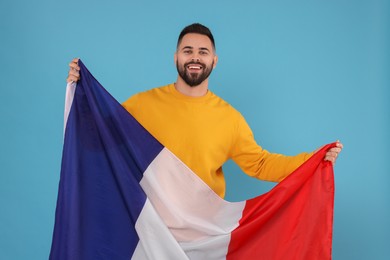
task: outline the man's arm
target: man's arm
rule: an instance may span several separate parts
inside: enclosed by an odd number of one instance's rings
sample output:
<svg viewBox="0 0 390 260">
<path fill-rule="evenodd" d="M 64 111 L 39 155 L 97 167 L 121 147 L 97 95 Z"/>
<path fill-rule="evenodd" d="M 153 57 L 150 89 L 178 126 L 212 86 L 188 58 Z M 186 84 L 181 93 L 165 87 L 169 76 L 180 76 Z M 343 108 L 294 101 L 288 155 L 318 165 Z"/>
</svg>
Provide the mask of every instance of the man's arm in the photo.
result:
<svg viewBox="0 0 390 260">
<path fill-rule="evenodd" d="M 280 154 L 270 153 L 257 144 L 250 128 L 242 116 L 240 122 L 238 125 L 235 144 L 232 148 L 230 158 L 234 160 L 246 174 L 259 179 L 270 181 L 279 182 L 292 172 L 311 156 L 314 153 L 302 153 L 295 156 L 287 156 Z M 329 149 L 329 150 L 323 160 L 331 161 L 334 164 L 343 147 L 341 143 L 337 142 L 336 147 Z"/>
</svg>

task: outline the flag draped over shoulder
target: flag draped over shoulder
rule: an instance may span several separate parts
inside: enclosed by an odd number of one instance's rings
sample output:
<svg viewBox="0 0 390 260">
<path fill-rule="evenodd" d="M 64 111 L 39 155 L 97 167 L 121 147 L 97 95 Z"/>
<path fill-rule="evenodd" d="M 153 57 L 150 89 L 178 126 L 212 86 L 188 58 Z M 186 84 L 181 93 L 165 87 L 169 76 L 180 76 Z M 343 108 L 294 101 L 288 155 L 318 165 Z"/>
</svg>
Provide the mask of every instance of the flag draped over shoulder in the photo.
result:
<svg viewBox="0 0 390 260">
<path fill-rule="evenodd" d="M 232 203 L 222 199 L 217 195 L 182 162 L 148 133 L 94 78 L 79 60 L 81 80 L 76 85 L 68 85 L 64 144 L 62 164 L 54 231 L 50 259 L 201 259 L 331 259 L 334 190 L 333 169 L 331 163 L 323 160 L 325 152 L 335 144 L 327 145 L 270 191 L 258 197 L 245 201 Z"/>
</svg>

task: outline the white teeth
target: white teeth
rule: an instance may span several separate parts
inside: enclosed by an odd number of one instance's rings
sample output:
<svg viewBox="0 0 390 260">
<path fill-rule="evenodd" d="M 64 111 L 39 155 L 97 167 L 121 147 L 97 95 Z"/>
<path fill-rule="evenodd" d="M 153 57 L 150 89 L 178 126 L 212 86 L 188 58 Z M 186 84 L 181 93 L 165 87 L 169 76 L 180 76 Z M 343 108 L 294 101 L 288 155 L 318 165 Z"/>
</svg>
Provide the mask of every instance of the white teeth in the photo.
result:
<svg viewBox="0 0 390 260">
<path fill-rule="evenodd" d="M 201 69 L 201 67 L 199 66 L 190 66 L 187 68 L 192 69 Z"/>
</svg>

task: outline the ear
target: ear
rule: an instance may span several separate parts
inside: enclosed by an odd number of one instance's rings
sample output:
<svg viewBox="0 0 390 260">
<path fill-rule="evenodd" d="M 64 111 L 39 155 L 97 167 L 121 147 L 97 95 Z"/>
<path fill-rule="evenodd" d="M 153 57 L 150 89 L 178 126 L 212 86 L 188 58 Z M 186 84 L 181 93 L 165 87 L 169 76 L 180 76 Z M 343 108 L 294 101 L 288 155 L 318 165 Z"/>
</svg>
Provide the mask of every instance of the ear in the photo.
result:
<svg viewBox="0 0 390 260">
<path fill-rule="evenodd" d="M 176 67 L 177 61 L 177 52 L 175 52 L 174 55 L 174 64 Z"/>
<path fill-rule="evenodd" d="M 214 63 L 213 66 L 213 70 L 215 68 L 218 62 L 218 57 L 216 54 L 213 59 Z"/>
</svg>

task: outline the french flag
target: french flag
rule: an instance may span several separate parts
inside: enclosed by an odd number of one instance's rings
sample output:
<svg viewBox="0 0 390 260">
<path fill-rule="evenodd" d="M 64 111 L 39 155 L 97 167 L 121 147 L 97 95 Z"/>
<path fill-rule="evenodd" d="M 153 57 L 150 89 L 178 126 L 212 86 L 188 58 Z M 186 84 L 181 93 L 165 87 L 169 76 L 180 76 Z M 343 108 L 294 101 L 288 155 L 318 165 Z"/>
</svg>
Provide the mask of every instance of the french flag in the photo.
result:
<svg viewBox="0 0 390 260">
<path fill-rule="evenodd" d="M 325 153 L 334 143 L 324 147 L 269 192 L 252 199 L 240 202 L 229 202 L 219 197 L 189 168 L 145 130 L 95 79 L 80 60 L 81 78 L 77 84 L 68 84 L 65 114 L 65 131 L 62 164 L 50 259 L 127 259 L 202 259 L 331 259 L 334 189 L 333 167 L 331 163 L 323 160 Z"/>
</svg>

